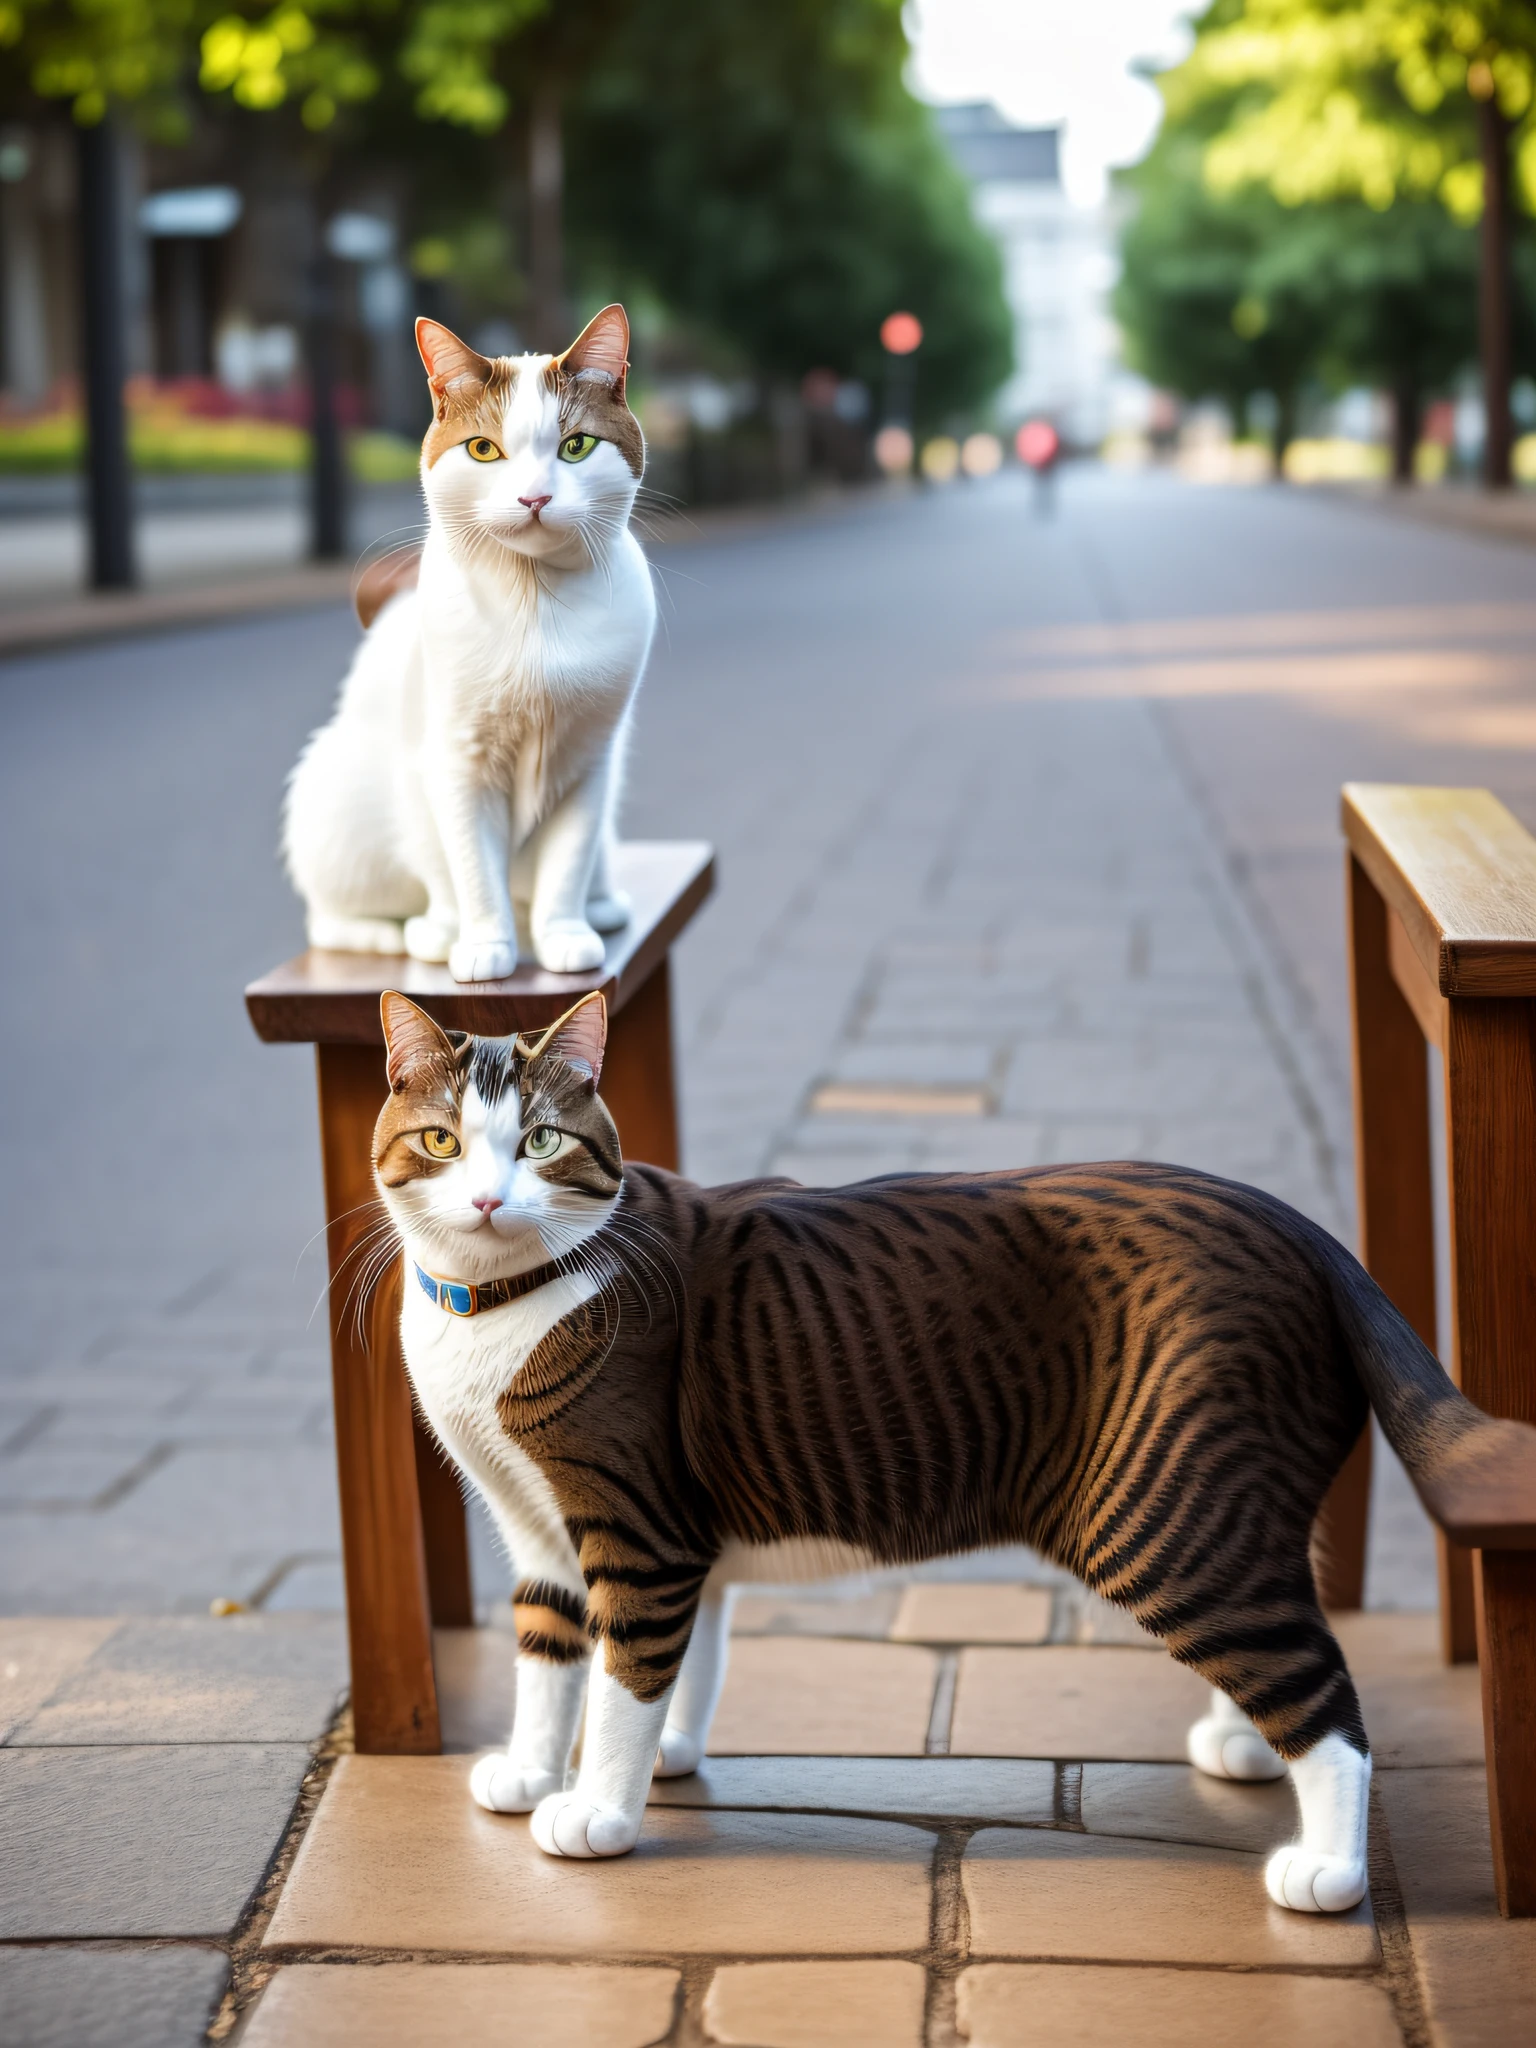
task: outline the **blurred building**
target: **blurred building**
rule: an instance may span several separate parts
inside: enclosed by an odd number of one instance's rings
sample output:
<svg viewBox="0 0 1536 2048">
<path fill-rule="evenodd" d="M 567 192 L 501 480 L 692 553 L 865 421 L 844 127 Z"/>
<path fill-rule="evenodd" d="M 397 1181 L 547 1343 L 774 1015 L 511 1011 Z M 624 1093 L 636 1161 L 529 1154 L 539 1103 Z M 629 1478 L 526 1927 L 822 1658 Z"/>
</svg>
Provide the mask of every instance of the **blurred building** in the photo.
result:
<svg viewBox="0 0 1536 2048">
<path fill-rule="evenodd" d="M 120 228 L 126 303 L 125 353 L 131 376 L 206 388 L 208 401 L 297 416 L 303 411 L 303 332 L 309 310 L 317 236 L 323 234 L 337 335 L 338 366 L 347 414 L 407 433 L 421 431 L 420 373 L 411 339 L 412 290 L 397 242 L 398 197 L 386 184 L 364 185 L 322 227 L 301 173 L 277 133 L 231 134 L 230 125 L 210 121 L 182 148 L 160 149 L 124 132 L 118 150 Z M 75 136 L 66 123 L 0 124 L 0 404 L 23 411 L 57 402 L 80 374 Z"/>
<path fill-rule="evenodd" d="M 1117 237 L 1109 206 L 1083 208 L 1070 201 L 1060 178 L 1059 128 L 1017 128 L 987 102 L 935 108 L 935 118 L 953 157 L 973 185 L 975 211 L 1002 251 L 1006 294 L 1014 315 L 1017 371 L 997 401 L 1008 424 L 1036 414 L 1051 418 L 1070 445 L 1096 447 L 1110 430 L 1123 403 L 1118 334 L 1108 304 L 1118 272 Z"/>
</svg>

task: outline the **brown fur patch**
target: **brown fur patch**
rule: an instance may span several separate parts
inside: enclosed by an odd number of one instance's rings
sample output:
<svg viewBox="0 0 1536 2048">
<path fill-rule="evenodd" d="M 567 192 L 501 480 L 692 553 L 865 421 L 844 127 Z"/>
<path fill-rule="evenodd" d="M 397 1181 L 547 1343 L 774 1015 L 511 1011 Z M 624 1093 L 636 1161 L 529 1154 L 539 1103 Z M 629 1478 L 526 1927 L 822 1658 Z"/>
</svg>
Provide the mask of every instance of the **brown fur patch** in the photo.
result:
<svg viewBox="0 0 1536 2048">
<path fill-rule="evenodd" d="M 368 630 L 381 610 L 398 593 L 415 587 L 419 576 L 422 548 L 420 543 L 392 550 L 368 565 L 358 577 L 353 593 L 355 611 L 363 630 Z"/>
<path fill-rule="evenodd" d="M 439 1126 L 459 1136 L 465 1061 L 470 1040 L 458 1045 L 430 1016 L 397 992 L 387 990 L 381 998 L 381 1017 L 387 1048 L 387 1073 L 391 1090 L 376 1122 L 372 1154 L 375 1171 L 386 1186 L 400 1186 L 412 1179 L 432 1175 L 450 1162 L 424 1156 L 408 1142 L 412 1134 Z"/>
</svg>

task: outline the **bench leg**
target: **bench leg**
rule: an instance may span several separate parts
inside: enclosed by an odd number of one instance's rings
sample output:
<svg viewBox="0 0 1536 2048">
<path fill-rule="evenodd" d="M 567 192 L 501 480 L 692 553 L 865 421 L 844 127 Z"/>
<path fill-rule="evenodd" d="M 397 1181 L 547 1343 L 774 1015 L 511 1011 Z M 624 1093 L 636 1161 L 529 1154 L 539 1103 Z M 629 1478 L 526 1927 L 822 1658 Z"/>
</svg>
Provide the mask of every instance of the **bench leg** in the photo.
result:
<svg viewBox="0 0 1536 2048">
<path fill-rule="evenodd" d="M 1436 1343 L 1434 1248 L 1428 1084 L 1425 1045 L 1419 1025 L 1393 978 L 1389 959 L 1387 906 L 1353 854 L 1346 856 L 1360 1256 L 1363 1264 L 1432 1349 Z M 1348 1610 L 1362 1605 L 1371 1477 L 1371 1441 L 1368 1429 L 1335 1481 L 1320 1511 L 1314 1542 L 1320 1597 L 1325 1609 Z M 1468 1599 L 1464 1610 L 1466 1651 L 1471 1654 L 1472 1609 Z"/>
<path fill-rule="evenodd" d="M 1477 1609 L 1494 1872 L 1500 1912 L 1507 1917 L 1536 1917 L 1536 1711 L 1536 1552 L 1477 1552 Z"/>
<path fill-rule="evenodd" d="M 617 1125 L 624 1158 L 679 1171 L 680 1155 L 672 1033 L 669 960 L 664 958 L 633 997 L 611 1018 L 601 1084 L 602 1097 Z"/>
<path fill-rule="evenodd" d="M 475 1622 L 466 1510 L 456 1469 L 419 1413 L 413 1413 L 415 1461 L 420 1500 L 431 1618 L 435 1628 L 473 1627 Z"/>
<path fill-rule="evenodd" d="M 355 1736 L 358 1752 L 432 1754 L 441 1748 L 431 1640 L 431 1622 L 411 1396 L 392 1316 L 375 1315 L 367 1343 L 354 1291 L 364 1256 L 357 1248 L 380 1216 L 371 1175 L 371 1136 L 385 1090 L 380 1049 L 370 1046 L 320 1045 L 317 1049 L 321 1140 L 328 1228 L 332 1369 Z"/>
<path fill-rule="evenodd" d="M 1446 1077 L 1453 1299 L 1459 1383 L 1472 1401 L 1490 1413 L 1536 1423 L 1536 1378 L 1530 1367 L 1530 1333 L 1536 1325 L 1536 1265 L 1531 1242 L 1536 1206 L 1536 1000 L 1518 999 L 1453 999 L 1447 1007 Z M 1484 1552 L 1477 1561 L 1479 1635 L 1495 1876 L 1501 1911 L 1522 1917 L 1536 1915 L 1536 1576 L 1536 1554 Z"/>
</svg>

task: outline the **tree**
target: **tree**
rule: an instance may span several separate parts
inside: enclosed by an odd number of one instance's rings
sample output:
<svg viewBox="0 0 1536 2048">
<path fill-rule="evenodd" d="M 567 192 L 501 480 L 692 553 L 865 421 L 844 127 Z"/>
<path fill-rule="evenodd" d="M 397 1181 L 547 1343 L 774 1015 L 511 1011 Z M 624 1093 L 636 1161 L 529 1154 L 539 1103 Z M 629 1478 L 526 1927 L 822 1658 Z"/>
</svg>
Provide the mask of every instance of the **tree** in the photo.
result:
<svg viewBox="0 0 1536 2048">
<path fill-rule="evenodd" d="M 1115 301 L 1132 365 L 1156 384 L 1192 399 L 1219 397 L 1241 425 L 1256 394 L 1269 391 L 1277 402 L 1275 451 L 1278 462 L 1294 432 L 1300 386 L 1317 364 L 1326 343 L 1330 314 L 1325 295 L 1314 288 L 1305 268 L 1275 260 L 1293 223 L 1285 208 L 1262 189 L 1217 196 L 1202 176 L 1208 124 L 1186 118 L 1166 122 L 1147 158 L 1120 181 L 1134 202 L 1122 240 L 1122 270 Z"/>
<path fill-rule="evenodd" d="M 1231 112 L 1206 154 L 1205 175 L 1217 193 L 1263 184 L 1286 205 L 1354 198 L 1382 211 L 1400 199 L 1436 198 L 1460 221 L 1481 221 L 1479 312 L 1487 425 L 1484 476 L 1491 488 L 1510 481 L 1512 330 L 1511 237 L 1513 189 L 1536 198 L 1536 7 L 1527 0 L 1218 0 L 1199 21 L 1192 55 L 1160 80 L 1171 114 L 1216 98 Z"/>
<path fill-rule="evenodd" d="M 631 0 L 594 59 L 570 111 L 572 223 L 593 259 L 650 280 L 668 304 L 735 342 L 768 374 L 794 378 L 819 365 L 876 382 L 882 370 L 878 325 L 892 309 L 911 309 L 925 324 L 917 413 L 926 422 L 974 409 L 1004 380 L 1011 366 L 1011 330 L 996 247 L 972 217 L 968 189 L 901 77 L 908 53 L 898 0 Z"/>
</svg>

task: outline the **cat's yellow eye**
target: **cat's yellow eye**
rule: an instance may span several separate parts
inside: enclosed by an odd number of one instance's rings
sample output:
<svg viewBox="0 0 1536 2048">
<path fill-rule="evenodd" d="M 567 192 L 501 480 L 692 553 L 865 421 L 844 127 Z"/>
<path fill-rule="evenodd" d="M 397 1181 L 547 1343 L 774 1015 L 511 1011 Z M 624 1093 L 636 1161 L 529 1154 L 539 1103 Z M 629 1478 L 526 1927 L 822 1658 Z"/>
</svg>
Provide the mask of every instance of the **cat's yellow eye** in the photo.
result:
<svg viewBox="0 0 1536 2048">
<path fill-rule="evenodd" d="M 524 1145 L 524 1151 L 529 1158 L 538 1161 L 551 1159 L 562 1149 L 563 1134 L 555 1127 L 539 1126 L 530 1131 Z"/>
<path fill-rule="evenodd" d="M 488 463 L 503 459 L 502 451 L 489 437 L 479 436 L 471 439 L 464 445 L 472 460 L 481 463 Z"/>
<path fill-rule="evenodd" d="M 421 1132 L 421 1140 L 424 1148 L 431 1157 L 442 1159 L 456 1157 L 461 1149 L 458 1139 L 447 1129 L 439 1127 Z"/>
<path fill-rule="evenodd" d="M 573 463 L 586 459 L 598 445 L 599 438 L 589 433 L 574 433 L 565 437 L 560 443 L 558 452 L 561 460 Z"/>
</svg>

